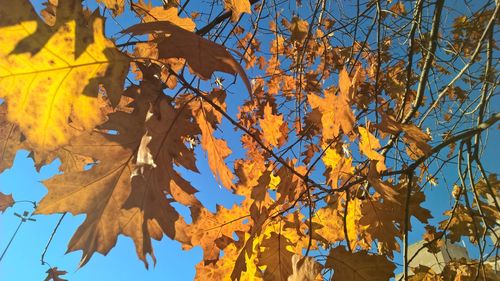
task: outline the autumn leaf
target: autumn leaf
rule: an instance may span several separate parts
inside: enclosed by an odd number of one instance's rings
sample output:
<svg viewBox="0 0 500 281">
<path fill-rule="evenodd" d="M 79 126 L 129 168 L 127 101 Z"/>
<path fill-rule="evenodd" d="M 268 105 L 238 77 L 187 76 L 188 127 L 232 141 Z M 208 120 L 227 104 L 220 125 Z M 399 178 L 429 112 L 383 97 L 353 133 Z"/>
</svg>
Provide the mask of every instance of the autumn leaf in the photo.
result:
<svg viewBox="0 0 500 281">
<path fill-rule="evenodd" d="M 322 98 L 314 94 L 308 94 L 308 101 L 313 109 L 318 109 L 321 114 L 321 122 L 323 130 L 323 140 L 333 139 L 339 135 L 341 129 L 344 134 L 348 134 L 352 131 L 355 120 L 355 118 L 350 106 L 351 99 L 349 90 L 351 86 L 351 80 L 345 77 L 345 70 L 343 70 L 340 75 L 339 86 L 341 90 L 337 96 L 333 89 L 327 89 L 324 94 L 326 98 Z"/>
<path fill-rule="evenodd" d="M 52 267 L 54 268 L 51 268 L 46 271 L 47 275 L 47 277 L 43 280 L 46 281 L 67 281 L 67 279 L 65 279 L 61 278 L 61 275 L 65 275 L 67 272 L 68 271 L 60 270 L 56 267 Z"/>
<path fill-rule="evenodd" d="M 144 13 L 143 22 L 166 21 L 168 21 L 186 30 L 193 32 L 196 27 L 196 25 L 191 18 L 184 18 L 178 16 L 178 8 L 172 7 L 166 9 L 163 7 L 154 7 L 146 11 L 148 12 Z"/>
<path fill-rule="evenodd" d="M 404 204 L 398 201 L 397 197 L 397 193 L 392 186 L 382 181 L 379 171 L 380 166 L 377 161 L 370 161 L 370 164 L 367 176 L 367 180 L 376 191 L 388 200 L 400 204 Z"/>
<path fill-rule="evenodd" d="M 104 85 L 107 95 L 112 102 L 116 104 L 122 91 L 122 86 L 128 67 L 128 59 L 114 48 L 114 44 L 103 35 L 104 21 L 96 12 L 87 19 L 84 17 L 80 1 L 62 1 L 57 8 L 56 24 L 51 28 L 39 18 L 28 0 L 22 0 L 0 5 L 0 80 L 0 98 L 4 98 L 8 106 L 7 120 L 18 125 L 21 131 L 35 150 L 44 151 L 53 150 L 64 145 L 81 132 L 74 127 L 90 130 L 104 121 L 97 98 L 100 84 Z M 70 118 L 72 124 L 67 123 Z"/>
<path fill-rule="evenodd" d="M 15 202 L 13 199 L 12 194 L 7 195 L 1 192 L 0 193 L 0 212 L 2 213 L 8 208 L 13 206 Z"/>
<path fill-rule="evenodd" d="M 220 124 L 222 120 L 222 114 L 219 112 L 209 104 L 198 99 L 197 101 L 190 103 L 190 108 L 195 119 L 202 133 L 201 140 L 202 148 L 206 151 L 210 168 L 218 181 L 220 181 L 226 188 L 230 188 L 232 185 L 232 181 L 234 176 L 231 170 L 227 166 L 224 161 L 233 152 L 229 148 L 226 141 L 223 139 L 216 138 L 214 135 L 218 124 Z M 226 93 L 221 90 L 213 90 L 208 97 L 210 99 L 216 104 L 223 109 L 225 109 L 225 101 Z"/>
<path fill-rule="evenodd" d="M 292 275 L 289 276 L 287 280 L 290 281 L 315 281 L 317 276 L 320 271 L 322 266 L 318 263 L 311 257 L 301 257 L 295 253 L 292 257 Z"/>
<path fill-rule="evenodd" d="M 381 172 L 386 170 L 385 161 L 385 157 L 376 151 L 381 148 L 381 146 L 377 138 L 373 135 L 370 132 L 367 128 L 362 127 L 358 127 L 358 131 L 360 135 L 360 144 L 359 142 L 360 151 L 370 159 L 376 162 L 376 166 L 377 172 Z"/>
<path fill-rule="evenodd" d="M 350 280 L 383 281 L 388 280 L 393 276 L 393 272 L 396 266 L 383 256 L 369 254 L 365 251 L 361 251 L 353 253 L 346 251 L 343 246 L 339 246 L 332 249 L 327 258 L 325 266 L 327 268 L 332 268 L 334 272 L 332 279 L 332 281 L 343 280 Z"/>
<path fill-rule="evenodd" d="M 114 16 L 120 15 L 123 11 L 124 10 L 125 0 L 96 0 L 99 2 L 103 3 L 106 7 L 112 11 Z"/>
<path fill-rule="evenodd" d="M 231 21 L 234 22 L 238 21 L 239 18 L 242 13 L 246 13 L 251 14 L 251 5 L 249 0 L 224 0 L 224 5 L 225 9 L 232 12 L 231 15 Z"/>
<path fill-rule="evenodd" d="M 262 136 L 266 142 L 270 144 L 275 147 L 280 146 L 285 140 L 287 135 L 287 129 L 286 124 L 283 120 L 283 116 L 279 115 L 274 115 L 272 111 L 270 104 L 266 104 L 264 108 L 264 115 L 262 119 L 260 119 L 260 125 L 262 129 Z"/>
<path fill-rule="evenodd" d="M 148 112 L 150 103 L 157 99 L 158 91 L 143 84 L 140 92 L 134 87 L 127 90 L 127 95 L 134 97 L 135 108 L 132 113 L 118 111 L 110 115 L 108 122 L 103 125 L 104 130 L 86 134 L 73 141 L 66 149 L 77 154 L 88 155 L 100 162 L 90 169 L 58 175 L 44 182 L 49 192 L 39 205 L 36 213 L 45 214 L 68 212 L 75 214 L 86 213 L 87 217 L 72 238 L 68 247 L 68 251 L 83 250 L 82 264 L 86 263 L 96 251 L 106 255 L 115 244 L 118 235 L 122 233 L 132 238 L 136 246 L 138 256 L 146 263 L 146 254 L 154 255 L 150 238 L 160 240 L 164 234 L 185 243 L 190 243 L 183 232 L 184 221 L 170 204 L 172 200 L 166 198 L 167 193 L 180 204 L 191 205 L 199 204 L 192 194 L 197 191 L 173 169 L 174 162 L 190 169 L 194 169 L 194 155 L 183 143 L 183 136 L 198 133 L 196 126 L 188 121 L 190 117 L 186 111 L 179 113 L 169 104 L 166 97 L 159 99 L 160 111 Z M 147 144 L 147 148 L 157 168 L 134 161 L 145 133 L 144 126 L 148 129 L 146 136 L 151 136 L 151 141 Z M 105 133 L 110 129 L 117 130 L 117 135 Z M 175 121 L 180 127 L 171 129 Z M 144 123 L 149 113 L 149 119 Z"/>
<path fill-rule="evenodd" d="M 158 59 L 177 58 L 184 58 L 187 62 L 194 74 L 205 80 L 209 79 L 215 71 L 219 71 L 232 74 L 239 74 L 243 80 L 249 93 L 252 93 L 250 83 L 243 68 L 231 55 L 225 48 L 217 44 L 184 29 L 174 24 L 167 21 L 159 21 L 155 22 L 137 24 L 121 32 L 136 35 L 159 32 L 168 36 L 159 38 L 155 40 L 158 50 Z"/>
<path fill-rule="evenodd" d="M 12 123 L 7 120 L 7 108 L 5 104 L 1 104 L 0 107 L 0 173 L 7 169 L 11 167 L 15 157 L 17 150 L 21 149 L 25 147 L 24 141 L 24 137 L 16 124 Z"/>
<path fill-rule="evenodd" d="M 307 36 L 309 30 L 309 26 L 308 22 L 303 20 L 296 16 L 294 16 L 290 24 L 289 29 L 291 33 L 291 35 L 290 40 L 293 41 L 300 42 L 304 41 Z"/>
<path fill-rule="evenodd" d="M 263 280 L 287 280 L 289 276 L 293 274 L 292 263 L 292 258 L 294 254 L 290 248 L 292 245 L 290 241 L 284 236 L 278 233 L 272 232 L 269 237 L 264 239 L 261 245 L 264 249 L 259 255 L 259 266 L 265 266 Z"/>
</svg>

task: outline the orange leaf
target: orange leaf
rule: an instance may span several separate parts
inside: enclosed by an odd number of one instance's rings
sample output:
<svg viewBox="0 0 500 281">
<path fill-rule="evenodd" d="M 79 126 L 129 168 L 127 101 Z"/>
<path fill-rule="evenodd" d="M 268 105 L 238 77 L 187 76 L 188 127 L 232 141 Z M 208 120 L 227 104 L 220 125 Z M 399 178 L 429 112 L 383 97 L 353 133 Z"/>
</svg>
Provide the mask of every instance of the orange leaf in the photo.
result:
<svg viewBox="0 0 500 281">
<path fill-rule="evenodd" d="M 260 125 L 262 128 L 262 135 L 265 141 L 275 147 L 280 146 L 283 141 L 279 141 L 287 135 L 282 132 L 283 124 L 287 130 L 286 123 L 284 124 L 282 115 L 274 115 L 272 112 L 272 108 L 268 102 L 264 108 L 264 114 L 263 119 L 260 120 Z"/>
<path fill-rule="evenodd" d="M 15 202 L 13 199 L 12 195 L 7 195 L 1 192 L 0 193 L 0 212 L 2 212 L 2 213 L 8 208 L 13 206 Z"/>
</svg>

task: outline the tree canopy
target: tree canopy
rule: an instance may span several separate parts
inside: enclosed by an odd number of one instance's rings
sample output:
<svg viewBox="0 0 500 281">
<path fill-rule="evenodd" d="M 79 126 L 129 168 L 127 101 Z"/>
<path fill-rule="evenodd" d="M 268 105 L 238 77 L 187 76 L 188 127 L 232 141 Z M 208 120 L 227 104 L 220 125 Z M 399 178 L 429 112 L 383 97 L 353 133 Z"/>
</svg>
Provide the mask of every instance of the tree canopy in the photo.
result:
<svg viewBox="0 0 500 281">
<path fill-rule="evenodd" d="M 167 0 L 160 2 L 126 0 L 47 0 L 41 10 L 27 0 L 0 0 L 0 133 L 0 172 L 10 168 L 18 150 L 28 150 L 38 170 L 57 159 L 61 160 L 60 173 L 43 182 L 49 193 L 36 205 L 34 215 L 85 214 L 85 219 L 68 243 L 68 251 L 82 251 L 82 267 L 97 253 L 105 255 L 114 248 L 121 234 L 133 239 L 138 257 L 148 267 L 148 256 L 155 260 L 152 242 L 165 236 L 180 243 L 185 250 L 201 246 L 203 257 L 196 266 L 196 280 L 390 280 L 399 265 L 406 280 L 498 280 L 498 272 L 487 260 L 498 255 L 500 211 L 496 167 L 486 167 L 483 163 L 488 134 L 500 121 L 497 87 L 499 61 L 496 31 L 500 6 L 499 1 L 389 0 L 326 1 L 238 0 L 211 1 Z M 439 274 L 424 266 L 410 268 L 409 232 L 424 231 L 422 250 L 439 251 L 447 241 L 456 242 L 466 239 L 480 252 L 477 260 L 450 260 Z M 199 199 L 186 171 L 197 173 L 200 163 L 207 164 L 220 186 L 243 198 L 231 207 L 218 206 L 212 213 Z M 434 189 L 446 190 L 451 207 L 442 222 L 432 223 L 433 212 L 426 205 Z M 0 211 L 16 204 L 16 195 L 0 193 Z M 64 280 L 65 270 L 50 266 L 46 280 Z M 178 210 L 179 204 L 187 208 L 188 216 Z M 120 26 L 111 33 L 104 25 Z"/>
</svg>

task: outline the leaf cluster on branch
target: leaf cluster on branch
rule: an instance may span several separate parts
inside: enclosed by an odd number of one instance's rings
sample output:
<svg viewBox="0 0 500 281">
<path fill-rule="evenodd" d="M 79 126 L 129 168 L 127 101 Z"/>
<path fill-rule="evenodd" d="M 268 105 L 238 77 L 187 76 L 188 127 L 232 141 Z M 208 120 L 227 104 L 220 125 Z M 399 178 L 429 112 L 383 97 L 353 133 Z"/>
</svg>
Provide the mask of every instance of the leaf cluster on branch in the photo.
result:
<svg viewBox="0 0 500 281">
<path fill-rule="evenodd" d="M 71 213 L 87 215 L 69 242 L 68 251 L 82 251 L 81 265 L 88 263 L 96 252 L 105 255 L 116 245 L 119 234 L 132 238 L 139 258 L 148 266 L 148 255 L 156 262 L 152 242 L 167 236 L 188 249 L 201 246 L 204 258 L 196 266 L 196 280 L 390 280 L 398 264 L 406 280 L 494 280 L 499 276 L 486 260 L 497 255 L 500 214 L 497 177 L 482 164 L 487 132 L 500 118 L 496 93 L 498 52 L 495 37 L 500 4 L 493 1 L 464 1 L 455 9 L 443 0 L 387 1 L 309 1 L 227 0 L 196 4 L 189 1 L 164 1 L 162 6 L 139 0 L 98 0 L 99 9 L 90 12 L 80 0 L 47 0 L 39 14 L 29 0 L 0 1 L 0 138 L 0 172 L 10 168 L 18 150 L 29 150 L 37 169 L 59 158 L 61 173 L 43 182 L 49 191 L 36 207 L 35 214 Z M 438 252 L 447 244 L 443 241 L 457 242 L 466 237 L 479 251 L 479 260 L 452 260 L 439 273 L 423 265 L 414 266 L 408 250 L 411 232 L 424 233 L 422 251 Z M 217 187 L 193 187 L 188 172 L 199 173 L 199 165 L 207 165 L 218 183 L 243 199 L 231 207 L 218 206 L 213 213 L 196 196 L 198 189 L 209 189 L 217 197 Z M 441 223 L 431 220 L 436 214 L 426 207 L 435 185 L 449 194 L 450 207 Z M 110 39 L 105 31 L 105 15 L 110 23 L 126 19 L 116 38 Z M 0 212 L 16 203 L 12 196 L 0 193 Z M 46 280 L 61 280 L 66 272 L 51 267 Z M 190 217 L 183 217 L 175 204 L 186 206 Z M 395 252 L 402 252 L 402 261 L 395 260 Z"/>
</svg>

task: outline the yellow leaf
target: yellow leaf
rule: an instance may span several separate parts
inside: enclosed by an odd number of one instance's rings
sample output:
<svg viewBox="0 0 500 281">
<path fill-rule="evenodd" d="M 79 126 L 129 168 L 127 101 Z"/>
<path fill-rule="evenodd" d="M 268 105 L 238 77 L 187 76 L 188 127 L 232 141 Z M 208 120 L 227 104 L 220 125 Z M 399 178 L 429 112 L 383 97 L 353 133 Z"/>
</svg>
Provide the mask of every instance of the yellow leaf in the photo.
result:
<svg viewBox="0 0 500 281">
<path fill-rule="evenodd" d="M 96 0 L 99 2 L 103 3 L 108 9 L 112 10 L 114 15 L 119 15 L 123 12 L 124 8 L 125 0 Z"/>
<path fill-rule="evenodd" d="M 62 1 L 57 8 L 57 19 L 53 28 L 46 25 L 37 15 L 28 0 L 22 0 L 0 4 L 0 98 L 4 98 L 8 106 L 8 120 L 17 124 L 35 150 L 42 151 L 53 150 L 67 143 L 74 136 L 82 130 L 74 130 L 75 126 L 89 131 L 104 120 L 97 97 L 101 83 L 105 87 L 107 96 L 114 103 L 118 102 L 129 63 L 128 59 L 114 48 L 114 43 L 104 37 L 103 30 L 103 19 L 96 14 L 91 15 L 88 19 L 84 17 L 80 1 Z M 72 124 L 68 124 L 69 118 Z"/>
<path fill-rule="evenodd" d="M 239 18 L 242 13 L 246 13 L 251 14 L 251 6 L 249 0 L 224 0 L 224 3 L 225 9 L 232 12 L 231 17 L 231 21 L 234 22 L 238 21 Z"/>
<path fill-rule="evenodd" d="M 195 30 L 196 25 L 191 18 L 182 18 L 178 16 L 178 8 L 172 7 L 165 9 L 162 7 L 154 7 L 148 11 L 143 19 L 144 22 L 163 21 L 168 21 L 186 30 L 191 31 Z"/>
<path fill-rule="evenodd" d="M 359 145 L 361 152 L 365 155 L 371 160 L 377 161 L 376 167 L 378 172 L 381 172 L 387 169 L 384 163 L 385 159 L 383 155 L 379 154 L 376 149 L 382 148 L 378 140 L 374 135 L 369 132 L 369 130 L 363 127 L 359 127 L 358 130 L 360 134 L 360 141 Z"/>
</svg>

